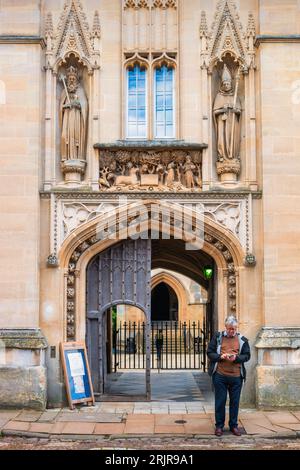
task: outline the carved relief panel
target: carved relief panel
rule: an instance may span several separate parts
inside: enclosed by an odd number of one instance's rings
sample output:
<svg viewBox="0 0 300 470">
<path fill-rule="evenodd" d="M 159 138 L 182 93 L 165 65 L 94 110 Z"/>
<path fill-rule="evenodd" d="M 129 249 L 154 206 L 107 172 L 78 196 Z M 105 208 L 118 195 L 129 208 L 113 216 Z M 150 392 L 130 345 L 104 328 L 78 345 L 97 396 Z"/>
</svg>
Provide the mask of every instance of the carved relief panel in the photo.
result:
<svg viewBox="0 0 300 470">
<path fill-rule="evenodd" d="M 202 186 L 201 167 L 201 152 L 197 151 L 191 151 L 189 152 L 180 150 L 148 151 L 144 150 L 129 151 L 123 150 L 115 151 L 100 151 L 100 170 L 99 187 L 101 191 L 188 191 L 201 191 Z"/>
</svg>

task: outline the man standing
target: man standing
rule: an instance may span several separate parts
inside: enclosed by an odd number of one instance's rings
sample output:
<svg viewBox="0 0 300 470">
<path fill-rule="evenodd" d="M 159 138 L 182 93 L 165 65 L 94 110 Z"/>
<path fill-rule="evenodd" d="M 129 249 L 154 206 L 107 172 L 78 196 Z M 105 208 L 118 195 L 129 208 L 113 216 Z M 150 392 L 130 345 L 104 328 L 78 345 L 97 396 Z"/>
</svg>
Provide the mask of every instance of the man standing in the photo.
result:
<svg viewBox="0 0 300 470">
<path fill-rule="evenodd" d="M 228 316 L 225 321 L 225 331 L 215 333 L 208 346 L 207 353 L 210 363 L 208 374 L 212 376 L 215 392 L 215 435 L 221 437 L 223 433 L 223 429 L 225 422 L 225 409 L 227 397 L 227 392 L 229 392 L 230 403 L 229 404 L 229 427 L 231 432 L 236 436 L 240 436 L 241 432 L 238 428 L 238 415 L 240 395 L 243 382 L 246 378 L 246 372 L 244 364 L 250 359 L 250 348 L 247 338 L 237 333 L 237 319 L 233 316 Z"/>
</svg>

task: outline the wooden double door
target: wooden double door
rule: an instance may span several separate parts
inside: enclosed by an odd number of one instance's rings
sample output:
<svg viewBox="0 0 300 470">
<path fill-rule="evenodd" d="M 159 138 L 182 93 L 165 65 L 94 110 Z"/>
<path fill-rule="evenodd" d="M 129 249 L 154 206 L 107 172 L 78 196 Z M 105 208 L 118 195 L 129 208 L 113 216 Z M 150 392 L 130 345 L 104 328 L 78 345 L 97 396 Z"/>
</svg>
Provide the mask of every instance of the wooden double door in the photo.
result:
<svg viewBox="0 0 300 470">
<path fill-rule="evenodd" d="M 107 377 L 110 370 L 110 345 L 111 317 L 110 312 L 113 306 L 124 304 L 131 305 L 139 308 L 145 313 L 146 333 L 146 398 L 150 400 L 150 363 L 151 355 L 150 344 L 151 322 L 151 239 L 139 239 L 135 240 L 127 239 L 100 253 L 92 259 L 87 268 L 87 309 L 86 332 L 86 341 L 94 391 L 96 395 L 104 395 L 107 391 Z"/>
</svg>

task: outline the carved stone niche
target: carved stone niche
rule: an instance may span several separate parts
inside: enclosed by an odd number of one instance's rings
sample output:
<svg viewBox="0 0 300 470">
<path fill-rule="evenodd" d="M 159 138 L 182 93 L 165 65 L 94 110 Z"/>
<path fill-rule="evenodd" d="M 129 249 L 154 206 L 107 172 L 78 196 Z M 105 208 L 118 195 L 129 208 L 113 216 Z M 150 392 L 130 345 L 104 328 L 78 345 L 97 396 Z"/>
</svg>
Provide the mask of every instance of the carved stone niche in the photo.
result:
<svg viewBox="0 0 300 470">
<path fill-rule="evenodd" d="M 214 138 L 215 152 L 217 156 L 216 167 L 217 173 L 222 183 L 228 184 L 236 182 L 241 172 L 241 153 L 244 151 L 243 146 L 242 135 L 244 102 L 244 80 L 241 66 L 234 58 L 227 54 L 216 65 L 212 74 L 212 83 L 214 100 L 213 105 Z"/>
<path fill-rule="evenodd" d="M 91 150 L 87 142 L 87 133 L 92 141 L 97 141 L 96 130 L 87 125 L 89 121 L 88 114 L 97 115 L 91 110 L 99 108 L 99 98 L 98 94 L 99 84 L 100 54 L 100 45 L 101 35 L 100 20 L 98 11 L 94 12 L 93 24 L 89 25 L 85 12 L 80 0 L 65 0 L 60 2 L 62 7 L 57 21 L 53 21 L 51 12 L 46 13 L 44 33 L 46 46 L 45 61 L 46 84 L 45 105 L 45 176 L 44 187 L 47 191 L 54 185 L 72 187 L 79 187 L 85 173 L 87 164 L 91 161 Z M 58 180 L 63 176 L 63 181 Z M 52 163 L 55 157 L 55 165 Z"/>
<path fill-rule="evenodd" d="M 207 146 L 204 144 L 187 144 L 183 142 L 179 142 L 170 144 L 155 142 L 146 142 L 143 144 L 136 144 L 121 141 L 115 145 L 107 144 L 96 144 L 95 147 L 99 149 L 99 165 L 100 169 L 99 180 L 99 191 L 116 192 L 148 191 L 169 192 L 200 192 L 202 189 L 202 150 Z"/>
</svg>

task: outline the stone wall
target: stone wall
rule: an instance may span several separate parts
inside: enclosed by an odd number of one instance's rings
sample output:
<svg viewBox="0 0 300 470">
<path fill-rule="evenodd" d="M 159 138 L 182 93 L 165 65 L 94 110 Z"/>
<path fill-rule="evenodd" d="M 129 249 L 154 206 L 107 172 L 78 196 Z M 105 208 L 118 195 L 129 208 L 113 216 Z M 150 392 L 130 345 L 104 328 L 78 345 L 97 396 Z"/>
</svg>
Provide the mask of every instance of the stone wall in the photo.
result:
<svg viewBox="0 0 300 470">
<path fill-rule="evenodd" d="M 281 407 L 300 407 L 300 327 L 295 328 L 283 327 L 279 328 L 273 327 L 263 327 L 259 335 L 255 345 L 258 350 L 258 364 L 256 368 L 257 375 L 256 392 L 256 402 L 257 406 L 262 408 Z"/>
<path fill-rule="evenodd" d="M 264 191 L 263 206 L 264 230 L 264 287 L 265 319 L 266 325 L 286 326 L 293 326 L 299 324 L 299 315 L 300 293 L 298 287 L 300 280 L 300 253 L 299 248 L 300 226 L 299 218 L 300 198 L 300 187 L 299 183 L 300 173 L 299 144 L 298 130 L 300 125 L 299 83 L 300 71 L 300 43 L 261 43 L 260 48 L 261 92 L 261 130 L 262 136 L 261 143 Z"/>
<path fill-rule="evenodd" d="M 47 347 L 47 343 L 40 329 L 0 329 L 0 408 L 30 408 L 42 410 L 45 409 L 47 401 L 47 386 L 45 360 L 45 350 Z"/>
<path fill-rule="evenodd" d="M 39 241 L 40 232 L 39 221 L 40 217 L 39 196 L 39 178 L 42 168 L 41 162 L 42 158 L 42 123 L 41 119 L 43 106 L 42 83 L 42 50 L 38 39 L 28 44 L 10 43 L 6 41 L 2 42 L 0 37 L 0 76 L 5 85 L 5 99 L 1 107 L 0 121 L 1 133 L 0 162 L 0 201 L 1 213 L 0 224 L 1 236 L 4 241 L 1 245 L 0 252 L 1 261 L 0 272 L 0 326 L 5 327 L 11 326 L 26 327 L 38 326 L 39 304 Z"/>
</svg>

